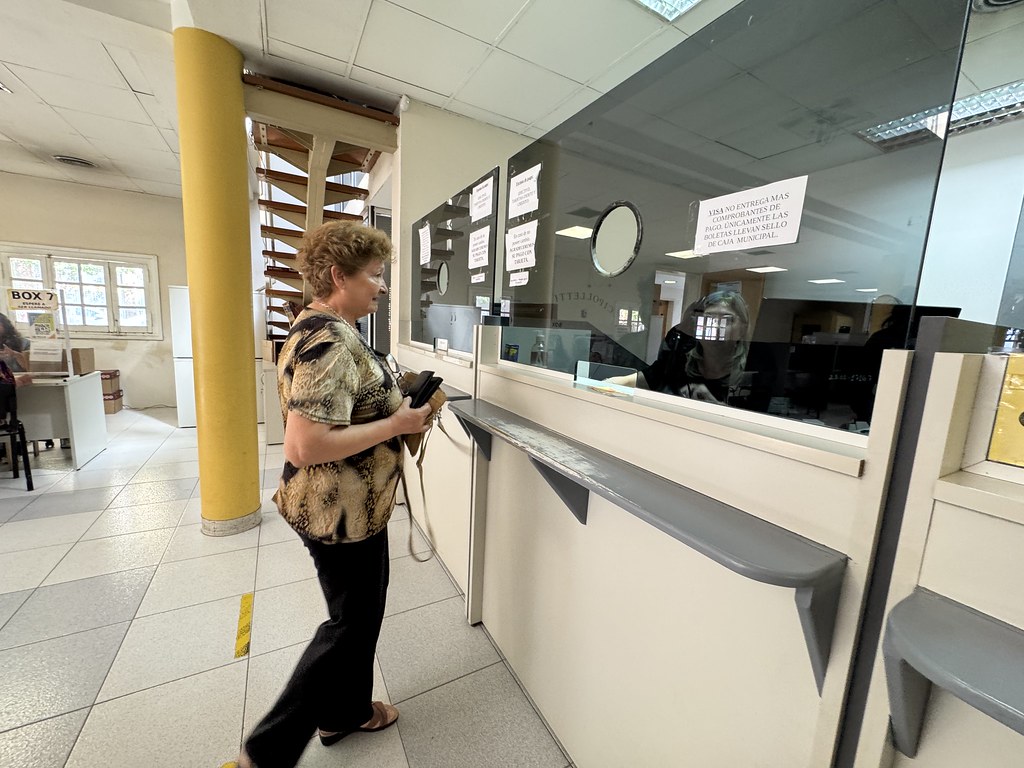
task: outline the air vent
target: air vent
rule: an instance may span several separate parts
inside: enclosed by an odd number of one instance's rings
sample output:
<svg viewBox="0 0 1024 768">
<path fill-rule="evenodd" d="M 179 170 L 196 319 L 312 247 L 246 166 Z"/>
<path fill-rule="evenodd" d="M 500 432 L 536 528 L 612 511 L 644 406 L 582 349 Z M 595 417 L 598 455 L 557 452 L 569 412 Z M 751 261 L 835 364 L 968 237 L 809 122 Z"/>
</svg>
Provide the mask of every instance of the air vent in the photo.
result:
<svg viewBox="0 0 1024 768">
<path fill-rule="evenodd" d="M 64 155 L 54 155 L 53 159 L 61 163 L 75 167 L 86 168 L 95 168 L 96 164 L 88 160 L 72 156 Z"/>
<path fill-rule="evenodd" d="M 972 0 L 971 6 L 973 11 L 982 12 L 995 12 L 1019 4 L 1023 0 Z"/>
</svg>

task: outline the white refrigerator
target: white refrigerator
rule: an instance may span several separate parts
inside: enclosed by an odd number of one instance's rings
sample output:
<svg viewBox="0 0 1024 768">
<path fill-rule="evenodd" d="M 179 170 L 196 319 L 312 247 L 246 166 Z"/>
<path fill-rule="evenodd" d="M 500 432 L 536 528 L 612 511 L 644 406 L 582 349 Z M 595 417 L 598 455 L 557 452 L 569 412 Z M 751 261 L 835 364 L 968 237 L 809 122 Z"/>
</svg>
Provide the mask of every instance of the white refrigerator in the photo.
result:
<svg viewBox="0 0 1024 768">
<path fill-rule="evenodd" d="M 189 294 L 187 286 L 169 286 L 169 299 L 172 351 L 174 371 L 178 427 L 196 427 L 196 415 Z M 254 363 L 257 413 L 257 421 L 262 424 L 264 411 L 262 347 L 259 341 L 263 333 L 262 328 L 256 334 L 256 343 L 254 347 Z M 253 320 L 255 325 L 262 320 L 262 312 L 257 310 L 254 302 Z M 263 299 L 258 293 L 256 298 Z"/>
</svg>

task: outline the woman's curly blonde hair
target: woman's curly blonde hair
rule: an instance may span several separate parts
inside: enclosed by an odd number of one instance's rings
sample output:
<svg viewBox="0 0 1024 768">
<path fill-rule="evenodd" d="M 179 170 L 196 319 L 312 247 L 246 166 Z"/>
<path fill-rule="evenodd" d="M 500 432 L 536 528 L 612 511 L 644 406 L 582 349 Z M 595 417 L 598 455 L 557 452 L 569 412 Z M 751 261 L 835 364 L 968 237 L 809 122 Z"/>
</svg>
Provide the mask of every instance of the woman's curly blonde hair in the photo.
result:
<svg viewBox="0 0 1024 768">
<path fill-rule="evenodd" d="M 335 265 L 346 277 L 356 274 L 375 261 L 387 262 L 391 260 L 393 247 L 390 239 L 384 232 L 355 222 L 343 221 L 330 221 L 304 234 L 302 246 L 298 254 L 298 266 L 304 278 L 309 284 L 314 296 L 320 298 L 328 296 L 334 287 L 330 268 Z"/>
</svg>

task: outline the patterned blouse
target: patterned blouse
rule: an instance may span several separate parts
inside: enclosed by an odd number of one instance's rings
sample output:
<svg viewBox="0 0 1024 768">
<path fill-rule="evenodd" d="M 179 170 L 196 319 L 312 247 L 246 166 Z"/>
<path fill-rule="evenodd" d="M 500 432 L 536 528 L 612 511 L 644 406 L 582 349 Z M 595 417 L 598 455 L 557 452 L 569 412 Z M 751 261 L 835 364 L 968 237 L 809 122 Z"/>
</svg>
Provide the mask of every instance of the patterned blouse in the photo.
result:
<svg viewBox="0 0 1024 768">
<path fill-rule="evenodd" d="M 342 426 L 362 424 L 390 416 L 402 403 L 402 394 L 390 373 L 352 327 L 331 315 L 308 308 L 298 315 L 284 344 L 278 361 L 278 385 L 280 402 L 285 423 L 290 410 L 318 423 Z M 297 468 L 286 461 L 275 500 L 282 515 L 299 534 L 327 543 L 357 542 L 384 530 L 393 510 L 403 455 L 401 438 L 395 437 L 342 460 Z"/>
</svg>

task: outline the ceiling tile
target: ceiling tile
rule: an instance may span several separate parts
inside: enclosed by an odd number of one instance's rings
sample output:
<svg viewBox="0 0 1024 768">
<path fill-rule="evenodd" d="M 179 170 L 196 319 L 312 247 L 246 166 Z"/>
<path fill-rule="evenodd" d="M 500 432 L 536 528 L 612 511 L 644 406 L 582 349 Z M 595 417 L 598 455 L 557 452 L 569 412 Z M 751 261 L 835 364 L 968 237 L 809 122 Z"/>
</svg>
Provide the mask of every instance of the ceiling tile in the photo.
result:
<svg viewBox="0 0 1024 768">
<path fill-rule="evenodd" d="M 602 95 L 599 91 L 588 88 L 582 88 L 545 116 L 533 123 L 537 126 L 546 130 L 551 130 L 583 109 Z"/>
<path fill-rule="evenodd" d="M 968 45 L 962 61 L 962 68 L 974 83 L 983 91 L 1024 78 L 1024 66 L 1021 51 L 1024 46 L 1024 25 L 1016 25 L 991 34 Z"/>
<path fill-rule="evenodd" d="M 180 153 L 180 146 L 178 136 L 174 129 L 169 129 L 159 128 L 160 132 L 171 151 L 175 153 Z"/>
<path fill-rule="evenodd" d="M 6 110 L 11 101 L 28 101 L 40 103 L 40 99 L 15 73 L 12 69 L 0 62 L 0 80 L 12 93 L 0 92 L 0 104 L 4 107 L 0 114 Z"/>
<path fill-rule="evenodd" d="M 492 43 L 524 7 L 529 4 L 528 0 L 391 0 L 395 4 L 485 42 Z"/>
<path fill-rule="evenodd" d="M 351 61 L 371 0 L 304 0 L 298 3 L 285 0 L 266 0 L 266 33 L 268 38 L 284 42 L 346 62 Z"/>
<path fill-rule="evenodd" d="M 167 148 L 159 129 L 150 124 L 145 125 L 137 123 L 124 121 L 57 107 L 57 112 L 76 130 L 106 152 L 109 148 L 115 151 L 119 146 L 162 150 Z"/>
<path fill-rule="evenodd" d="M 1 132 L 0 133 L 0 142 L 13 142 L 13 139 L 10 138 Z"/>
<path fill-rule="evenodd" d="M 587 82 L 604 71 L 610 61 L 618 60 L 665 25 L 657 17 L 636 4 L 623 0 L 538 0 L 529 7 L 499 44 L 501 49 L 582 83 Z M 600 23 L 581 23 L 589 19 L 599 19 Z"/>
<path fill-rule="evenodd" d="M 171 184 L 154 181 L 150 181 L 142 179 L 139 179 L 134 182 L 143 192 L 150 194 L 181 199 L 182 195 L 181 186 L 177 184 Z"/>
<path fill-rule="evenodd" d="M 686 39 L 686 34 L 674 27 L 666 27 L 644 41 L 631 51 L 614 63 L 606 70 L 591 80 L 589 86 L 604 93 L 612 89 Z"/>
<path fill-rule="evenodd" d="M 703 0 L 685 13 L 674 22 L 674 26 L 683 31 L 688 35 L 692 35 L 737 5 L 742 0 Z"/>
<path fill-rule="evenodd" d="M 404 95 L 435 106 L 441 106 L 449 100 L 448 96 L 409 84 L 388 76 L 358 67 L 353 67 L 351 76 L 353 80 L 393 94 L 397 97 Z"/>
<path fill-rule="evenodd" d="M 269 54 L 286 59 L 290 61 L 339 75 L 344 75 L 348 72 L 349 66 L 348 62 L 276 39 L 269 39 L 267 49 Z"/>
<path fill-rule="evenodd" d="M 481 109 L 472 105 L 457 101 L 451 101 L 446 109 L 478 121 L 506 129 L 518 133 L 523 133 L 528 125 L 496 113 Z"/>
<path fill-rule="evenodd" d="M 32 153 L 17 143 L 11 142 L 1 142 L 0 147 L 0 171 L 31 175 L 37 175 L 37 171 L 44 169 L 46 164 Z"/>
<path fill-rule="evenodd" d="M 146 119 L 134 121 L 136 122 L 150 122 L 161 130 L 169 129 L 173 130 L 176 123 L 176 118 L 168 114 L 164 106 L 156 97 L 146 94 L 134 94 L 144 112 Z"/>
<path fill-rule="evenodd" d="M 122 120 L 137 122 L 149 122 L 149 118 L 136 97 L 123 83 L 120 89 L 51 73 L 22 67 L 12 66 L 18 77 L 45 102 L 54 107 L 61 107 Z"/>
<path fill-rule="evenodd" d="M 179 171 L 175 170 L 167 170 L 118 161 L 115 165 L 116 169 L 128 177 L 136 181 L 151 181 L 177 185 L 181 185 L 181 176 Z"/>
<path fill-rule="evenodd" d="M 1024 4 L 1013 7 L 1008 7 L 997 12 L 985 13 L 973 12 L 970 16 L 967 35 L 967 40 L 971 42 L 1001 31 L 1016 25 L 1024 24 Z"/>
<path fill-rule="evenodd" d="M 120 172 L 113 170 L 81 169 L 69 167 L 66 171 L 67 177 L 73 182 L 95 186 L 138 192 L 143 191 L 136 183 Z"/>
<path fill-rule="evenodd" d="M 0 58 L 6 63 L 62 74 L 97 83 L 117 87 L 125 82 L 100 42 L 93 38 L 77 36 L 72 28 L 62 27 L 59 22 L 52 24 L 48 23 L 47 13 L 43 12 L 36 18 L 29 20 L 6 17 L 0 27 Z"/>
<path fill-rule="evenodd" d="M 376 0 L 370 12 L 356 59 L 357 66 L 439 93 L 450 94 L 485 58 L 488 47 L 482 42 L 382 0 Z"/>
<path fill-rule="evenodd" d="M 486 60 L 456 95 L 459 101 L 530 124 L 544 116 L 580 88 L 577 83 L 495 48 Z"/>
<path fill-rule="evenodd" d="M 180 165 L 179 157 L 167 150 L 161 151 L 135 148 L 126 146 L 118 149 L 116 153 L 108 155 L 119 165 L 141 166 L 165 171 L 178 172 Z M 94 152 L 101 152 L 100 147 L 103 143 L 99 140 L 91 140 L 95 147 Z"/>
</svg>

